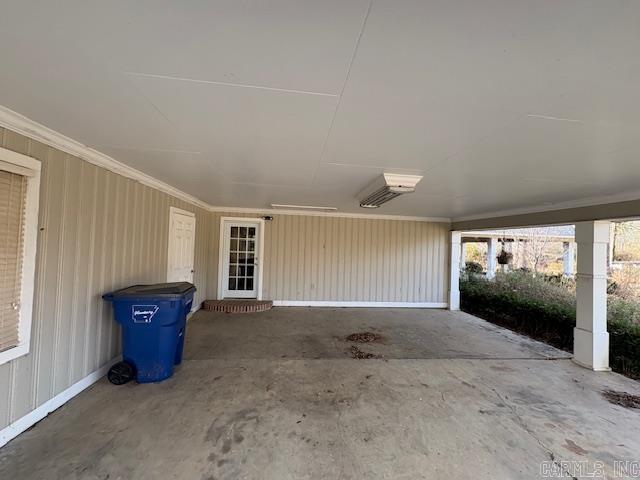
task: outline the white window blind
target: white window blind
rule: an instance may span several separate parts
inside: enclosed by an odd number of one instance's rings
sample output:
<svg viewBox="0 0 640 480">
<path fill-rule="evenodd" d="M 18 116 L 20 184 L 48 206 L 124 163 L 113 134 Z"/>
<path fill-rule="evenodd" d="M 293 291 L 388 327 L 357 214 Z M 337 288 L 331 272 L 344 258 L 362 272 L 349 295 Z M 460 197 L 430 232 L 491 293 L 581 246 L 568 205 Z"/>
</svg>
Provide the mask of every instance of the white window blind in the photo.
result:
<svg viewBox="0 0 640 480">
<path fill-rule="evenodd" d="M 27 188 L 27 176 L 0 170 L 0 352 L 19 345 L 19 332 L 21 287 L 24 244 L 24 223 Z"/>
</svg>

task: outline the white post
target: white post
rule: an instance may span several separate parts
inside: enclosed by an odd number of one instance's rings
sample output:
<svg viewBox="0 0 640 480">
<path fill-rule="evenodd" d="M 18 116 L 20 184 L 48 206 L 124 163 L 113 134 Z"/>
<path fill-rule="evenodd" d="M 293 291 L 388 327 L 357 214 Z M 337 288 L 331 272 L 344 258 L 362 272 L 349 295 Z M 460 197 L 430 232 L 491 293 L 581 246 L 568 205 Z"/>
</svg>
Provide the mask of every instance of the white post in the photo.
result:
<svg viewBox="0 0 640 480">
<path fill-rule="evenodd" d="M 563 242 L 563 273 L 565 277 L 573 277 L 574 273 L 574 242 Z"/>
<path fill-rule="evenodd" d="M 490 279 L 495 277 L 497 263 L 498 245 L 499 243 L 497 238 L 491 237 L 488 242 L 487 257 L 487 272 L 486 277 Z"/>
<path fill-rule="evenodd" d="M 577 322 L 574 332 L 574 361 L 583 366 L 598 371 L 609 371 L 609 336 L 607 332 L 607 261 L 610 221 L 591 221 L 576 223 L 576 240 L 578 248 L 576 284 L 577 304 Z"/>
<path fill-rule="evenodd" d="M 461 247 L 461 232 L 450 232 L 450 266 L 449 279 L 450 283 L 449 286 L 449 310 L 460 310 L 460 292 L 459 287 L 460 269 Z"/>
</svg>

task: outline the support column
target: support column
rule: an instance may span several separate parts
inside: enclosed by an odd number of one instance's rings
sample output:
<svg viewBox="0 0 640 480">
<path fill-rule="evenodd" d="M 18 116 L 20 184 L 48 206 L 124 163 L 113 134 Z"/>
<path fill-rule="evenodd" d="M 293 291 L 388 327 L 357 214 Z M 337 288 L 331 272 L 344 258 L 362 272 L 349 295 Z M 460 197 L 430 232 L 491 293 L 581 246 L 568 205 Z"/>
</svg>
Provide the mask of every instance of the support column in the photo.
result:
<svg viewBox="0 0 640 480">
<path fill-rule="evenodd" d="M 576 284 L 577 306 L 577 320 L 574 332 L 574 361 L 583 366 L 598 371 L 609 371 L 609 336 L 607 332 L 607 261 L 610 221 L 591 221 L 576 223 L 576 239 L 578 250 Z"/>
<path fill-rule="evenodd" d="M 486 277 L 490 279 L 494 278 L 496 273 L 498 249 L 499 243 L 497 238 L 491 237 L 488 242 L 487 259 L 487 272 Z"/>
<path fill-rule="evenodd" d="M 566 277 L 573 277 L 574 273 L 574 242 L 563 242 L 563 275 Z"/>
<path fill-rule="evenodd" d="M 461 245 L 461 232 L 450 232 L 450 255 L 449 264 L 450 268 L 449 277 L 449 290 L 448 294 L 449 306 L 449 310 L 460 310 L 460 292 L 459 287 L 460 271 Z"/>
</svg>

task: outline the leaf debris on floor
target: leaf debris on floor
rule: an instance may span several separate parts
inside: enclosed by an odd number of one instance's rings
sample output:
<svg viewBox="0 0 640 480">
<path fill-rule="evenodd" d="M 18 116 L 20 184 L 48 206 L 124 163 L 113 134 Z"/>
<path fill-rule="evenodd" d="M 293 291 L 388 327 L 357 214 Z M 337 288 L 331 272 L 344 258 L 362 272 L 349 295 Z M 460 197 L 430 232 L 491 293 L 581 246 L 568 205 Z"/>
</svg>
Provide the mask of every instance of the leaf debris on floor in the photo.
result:
<svg viewBox="0 0 640 480">
<path fill-rule="evenodd" d="M 358 347 L 354 345 L 350 347 L 349 352 L 352 358 L 357 359 L 380 359 L 384 357 L 381 355 L 363 351 Z"/>
<path fill-rule="evenodd" d="M 359 332 L 350 334 L 346 337 L 346 341 L 352 342 L 363 343 L 380 342 L 384 340 L 384 338 L 382 335 L 371 332 Z"/>
<path fill-rule="evenodd" d="M 640 395 L 635 395 L 624 392 L 622 392 L 611 390 L 606 390 L 601 393 L 608 401 L 614 404 L 627 408 L 631 408 L 640 409 Z"/>
</svg>

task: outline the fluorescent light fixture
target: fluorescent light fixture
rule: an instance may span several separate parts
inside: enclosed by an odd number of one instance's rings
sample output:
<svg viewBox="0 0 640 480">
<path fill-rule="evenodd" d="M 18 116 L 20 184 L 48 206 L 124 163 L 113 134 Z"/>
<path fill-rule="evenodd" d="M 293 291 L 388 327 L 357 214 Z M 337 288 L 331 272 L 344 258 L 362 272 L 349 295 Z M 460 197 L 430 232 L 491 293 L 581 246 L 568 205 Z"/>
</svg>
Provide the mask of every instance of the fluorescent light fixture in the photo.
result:
<svg viewBox="0 0 640 480">
<path fill-rule="evenodd" d="M 292 210 L 300 210 L 317 211 L 332 212 L 337 211 L 337 207 L 317 206 L 291 205 L 283 204 L 271 204 L 271 208 L 275 209 Z"/>
<path fill-rule="evenodd" d="M 422 178 L 422 176 L 413 175 L 393 174 L 385 173 L 363 191 L 360 195 L 360 207 L 365 208 L 376 208 L 400 195 L 414 192 L 417 184 Z"/>
</svg>

